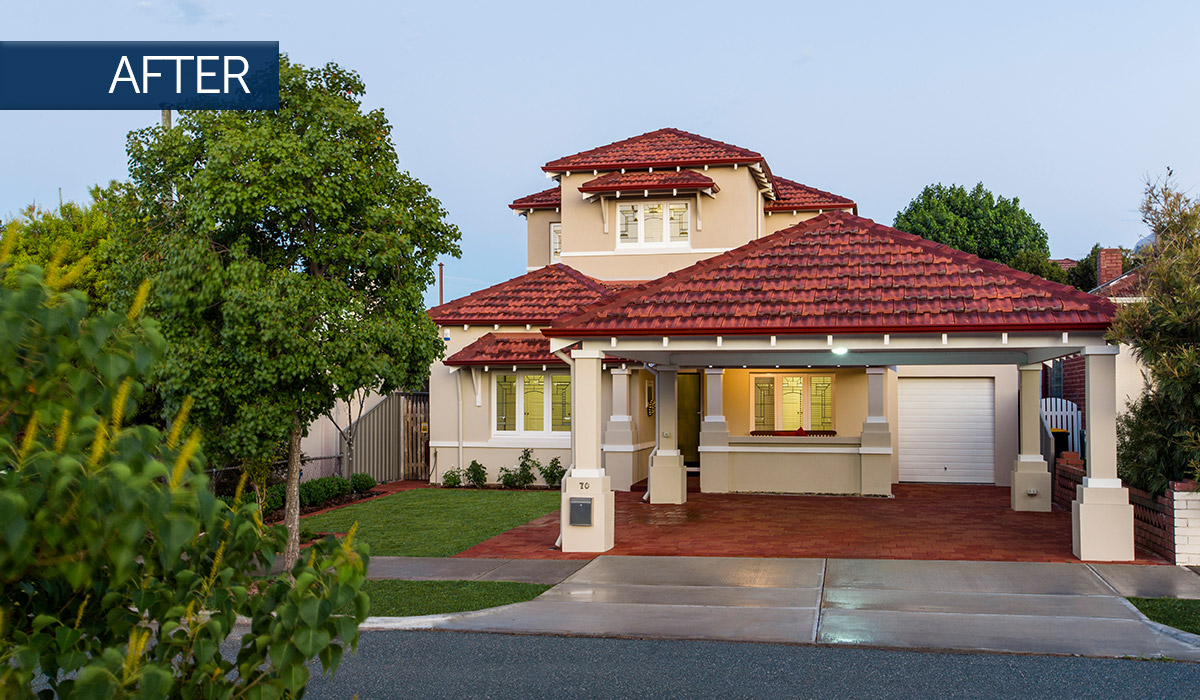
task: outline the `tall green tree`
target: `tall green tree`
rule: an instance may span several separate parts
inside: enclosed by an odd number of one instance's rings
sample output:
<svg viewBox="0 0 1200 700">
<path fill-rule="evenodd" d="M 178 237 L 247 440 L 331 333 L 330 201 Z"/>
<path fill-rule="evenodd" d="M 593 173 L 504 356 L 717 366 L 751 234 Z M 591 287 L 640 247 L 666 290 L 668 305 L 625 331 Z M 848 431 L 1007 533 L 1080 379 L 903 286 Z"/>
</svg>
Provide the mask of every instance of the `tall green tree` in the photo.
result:
<svg viewBox="0 0 1200 700">
<path fill-rule="evenodd" d="M 1166 488 L 1168 481 L 1200 476 L 1200 201 L 1179 190 L 1169 169 L 1165 178 L 1148 183 L 1141 209 L 1143 220 L 1154 236 L 1154 242 L 1141 256 L 1139 296 L 1143 301 L 1121 305 L 1110 333 L 1113 339 L 1131 345 L 1136 358 L 1147 368 L 1149 383 L 1146 393 L 1131 406 L 1119 425 L 1118 461 L 1123 478 L 1134 485 L 1157 493 Z"/>
<path fill-rule="evenodd" d="M 51 210 L 30 204 L 17 216 L 0 226 L 0 237 L 12 238 L 13 244 L 6 280 L 12 284 L 26 265 L 37 265 L 45 269 L 69 270 L 74 277 L 70 282 L 72 287 L 84 292 L 94 306 L 106 305 L 107 301 L 106 273 L 102 252 L 107 242 L 110 228 L 110 219 L 101 202 L 102 194 L 100 188 L 92 188 L 93 202 L 81 205 L 74 202 L 66 202 Z"/>
<path fill-rule="evenodd" d="M 1053 271 L 1041 264 L 1049 258 L 1047 234 L 1039 223 L 1020 206 L 1019 198 L 996 197 L 980 183 L 968 191 L 964 186 L 953 184 L 948 186 L 938 183 L 927 186 L 904 210 L 897 213 L 893 225 L 897 228 L 978 256 L 1038 274 L 1038 269 L 1054 276 Z"/>
<path fill-rule="evenodd" d="M 1098 243 L 1092 247 L 1087 255 L 1079 261 L 1078 265 L 1067 272 L 1067 282 L 1078 289 L 1089 292 L 1099 286 L 1097 282 L 1097 259 L 1102 246 Z M 1134 263 L 1134 257 L 1129 250 L 1122 249 L 1122 272 L 1130 271 Z"/>
<path fill-rule="evenodd" d="M 150 310 L 160 319 L 167 344 L 165 360 L 153 381 L 171 410 L 189 393 L 195 397 L 195 415 L 207 434 L 206 451 L 235 463 L 262 463 L 285 444 L 288 456 L 286 523 L 291 534 L 285 554 L 290 564 L 298 550 L 298 490 L 300 442 L 308 425 L 359 390 L 384 392 L 421 385 L 443 347 L 424 309 L 423 292 L 434 280 L 432 267 L 439 255 L 458 254 L 459 233 L 425 185 L 399 169 L 390 125 L 381 110 L 364 111 L 361 100 L 366 88 L 357 74 L 333 64 L 311 69 L 280 58 L 280 109 L 275 112 L 181 112 L 174 128 L 151 127 L 129 134 L 130 185 L 113 189 L 117 219 L 110 249 L 122 277 L 117 287 L 127 295 L 144 276 L 155 283 Z"/>
<path fill-rule="evenodd" d="M 27 266 L 10 276 L 11 238 L 0 249 L 0 375 L 0 697 L 16 700 L 39 698 L 163 698 L 212 699 L 301 697 L 309 676 L 306 661 L 318 657 L 327 673 L 337 668 L 345 644 L 354 645 L 370 604 L 361 588 L 368 558 L 351 539 L 318 541 L 307 558 L 279 575 L 267 574 L 286 538 L 283 528 L 265 526 L 254 501 L 222 503 L 207 488 L 198 436 L 188 424 L 185 408 L 167 431 L 132 420 L 147 374 L 165 345 L 155 322 L 141 314 L 147 287 L 125 309 L 92 311 L 83 292 L 66 289 L 71 270 Z M 241 617 L 250 627 L 234 627 Z"/>
</svg>

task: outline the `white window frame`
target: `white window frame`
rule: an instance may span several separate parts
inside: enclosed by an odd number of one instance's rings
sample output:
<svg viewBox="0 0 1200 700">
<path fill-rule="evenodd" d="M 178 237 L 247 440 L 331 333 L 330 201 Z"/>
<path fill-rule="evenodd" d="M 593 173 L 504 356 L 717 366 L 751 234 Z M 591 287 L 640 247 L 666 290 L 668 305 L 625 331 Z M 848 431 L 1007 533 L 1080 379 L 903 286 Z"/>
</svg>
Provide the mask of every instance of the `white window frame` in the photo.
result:
<svg viewBox="0 0 1200 700">
<path fill-rule="evenodd" d="M 648 248 L 683 249 L 690 249 L 693 229 L 693 201 L 686 199 L 671 199 L 657 200 L 651 199 L 632 201 L 617 199 L 615 205 L 616 248 L 621 249 L 644 249 Z M 663 207 L 663 240 L 656 242 L 645 242 L 645 222 L 644 207 L 657 204 Z M 670 241 L 670 209 L 671 205 L 684 205 L 687 209 L 687 221 L 688 227 L 686 241 Z M 637 206 L 637 241 L 622 241 L 620 233 L 622 206 Z"/>
<path fill-rule="evenodd" d="M 830 372 L 812 371 L 810 372 L 751 372 L 749 378 L 749 425 L 751 431 L 756 430 L 755 379 L 769 377 L 774 379 L 774 413 L 775 425 L 774 430 L 778 431 L 782 430 L 782 404 L 783 400 L 782 381 L 783 377 L 798 377 L 802 378 L 801 428 L 806 431 L 814 430 L 811 426 L 811 377 L 826 377 L 830 379 L 830 430 L 836 430 L 836 375 Z"/>
<path fill-rule="evenodd" d="M 549 224 L 550 237 L 549 241 L 550 259 L 551 264 L 561 262 L 562 244 L 562 222 L 553 222 Z M 558 253 L 555 253 L 556 236 L 557 237 Z"/>
<path fill-rule="evenodd" d="M 548 437 L 571 436 L 571 430 L 553 430 L 553 376 L 570 376 L 570 370 L 562 367 L 559 371 L 519 370 L 515 372 L 508 370 L 490 370 L 490 419 L 491 433 L 493 437 L 532 436 Z M 524 377 L 531 376 L 543 376 L 543 431 L 530 431 L 525 429 L 525 402 Z M 497 378 L 502 375 L 506 376 L 510 375 L 515 376 L 516 396 L 515 410 L 516 414 L 516 430 L 507 431 L 497 429 L 498 403 Z M 565 420 L 570 425 L 573 418 L 573 414 Z M 572 392 L 574 392 L 573 383 L 568 382 Z"/>
</svg>

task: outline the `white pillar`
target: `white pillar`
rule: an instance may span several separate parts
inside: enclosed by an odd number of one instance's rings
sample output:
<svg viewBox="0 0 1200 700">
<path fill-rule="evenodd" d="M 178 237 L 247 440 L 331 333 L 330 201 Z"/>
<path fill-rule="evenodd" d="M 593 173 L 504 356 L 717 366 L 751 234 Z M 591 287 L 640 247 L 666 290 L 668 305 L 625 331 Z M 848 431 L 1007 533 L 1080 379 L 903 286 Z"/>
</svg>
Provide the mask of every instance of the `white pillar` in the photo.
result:
<svg viewBox="0 0 1200 700">
<path fill-rule="evenodd" d="M 655 504 L 681 504 L 686 502 L 686 471 L 681 453 L 678 448 L 678 419 L 677 382 L 678 366 L 659 366 L 656 393 L 656 413 L 658 429 L 657 450 L 650 466 L 649 481 L 650 503 Z"/>
<path fill-rule="evenodd" d="M 612 414 L 608 417 L 605 428 L 603 441 L 605 473 L 612 478 L 612 485 L 615 490 L 629 491 L 634 480 L 634 438 L 629 400 L 629 381 L 631 372 L 628 368 L 616 367 L 611 370 L 611 392 Z"/>
<path fill-rule="evenodd" d="M 700 487 L 702 492 L 711 493 L 728 493 L 732 487 L 732 475 L 730 461 L 728 428 L 723 409 L 723 369 L 717 368 L 704 369 L 705 397 L 704 416 L 699 437 L 700 461 Z"/>
<path fill-rule="evenodd" d="M 1116 394 L 1115 369 L 1118 346 L 1084 348 L 1087 433 L 1086 474 L 1081 485 L 1077 487 L 1077 497 L 1072 504 L 1073 552 L 1079 559 L 1097 561 L 1132 561 L 1134 557 L 1133 506 L 1129 504 L 1128 491 L 1117 476 L 1116 449 Z"/>
<path fill-rule="evenodd" d="M 860 492 L 864 495 L 891 496 L 892 471 L 891 464 L 892 448 L 890 428 L 886 417 L 885 384 L 887 368 L 881 367 L 868 367 L 865 371 L 867 375 L 868 385 L 868 414 L 862 428 L 860 452 Z"/>
<path fill-rule="evenodd" d="M 1041 422 L 1040 409 L 1042 364 L 1037 363 L 1019 367 L 1019 453 L 1013 467 L 1010 491 L 1010 499 L 1012 510 L 1020 511 L 1050 512 L 1051 506 L 1052 484 L 1048 466 L 1041 454 Z"/>
<path fill-rule="evenodd" d="M 610 477 L 605 474 L 602 464 L 601 443 L 601 379 L 603 352 L 592 350 L 573 350 L 574 371 L 572 430 L 576 464 L 564 480 L 561 501 L 562 552 L 600 552 L 610 550 L 614 545 L 615 502 Z M 571 525 L 571 501 L 580 499 L 590 507 L 591 522 Z"/>
</svg>

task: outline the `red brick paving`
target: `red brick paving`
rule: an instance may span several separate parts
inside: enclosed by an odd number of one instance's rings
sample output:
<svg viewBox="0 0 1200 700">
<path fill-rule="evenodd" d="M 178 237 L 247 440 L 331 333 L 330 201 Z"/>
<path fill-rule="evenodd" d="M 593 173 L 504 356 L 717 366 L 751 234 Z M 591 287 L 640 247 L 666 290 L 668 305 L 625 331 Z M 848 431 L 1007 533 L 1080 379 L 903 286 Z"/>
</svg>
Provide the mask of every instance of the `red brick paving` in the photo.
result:
<svg viewBox="0 0 1200 700">
<path fill-rule="evenodd" d="M 689 493 L 685 505 L 651 505 L 642 501 L 642 491 L 616 493 L 616 547 L 605 554 L 630 555 L 856 558 L 988 561 L 1076 562 L 1071 550 L 1071 516 L 1067 510 L 1048 513 L 1013 512 L 1010 507 L 1008 488 L 991 486 L 903 484 L 893 486 L 894 498 Z M 554 512 L 483 542 L 455 556 L 463 557 L 543 559 L 590 559 L 599 555 L 590 553 L 564 554 L 553 547 L 559 531 L 559 514 Z M 1164 561 L 1139 549 L 1138 563 L 1164 565 Z"/>
</svg>

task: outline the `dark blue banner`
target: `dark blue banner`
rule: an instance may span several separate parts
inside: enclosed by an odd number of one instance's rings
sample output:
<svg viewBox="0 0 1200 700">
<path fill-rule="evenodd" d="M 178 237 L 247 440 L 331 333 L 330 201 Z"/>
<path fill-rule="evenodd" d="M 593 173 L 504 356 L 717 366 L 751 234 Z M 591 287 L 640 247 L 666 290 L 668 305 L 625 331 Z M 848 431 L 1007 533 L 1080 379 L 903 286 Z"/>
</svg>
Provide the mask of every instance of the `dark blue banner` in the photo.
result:
<svg viewBox="0 0 1200 700">
<path fill-rule="evenodd" d="M 97 110 L 146 110 L 155 109 L 210 110 L 278 110 L 278 42 L 0 42 L 0 109 Z"/>
</svg>

